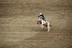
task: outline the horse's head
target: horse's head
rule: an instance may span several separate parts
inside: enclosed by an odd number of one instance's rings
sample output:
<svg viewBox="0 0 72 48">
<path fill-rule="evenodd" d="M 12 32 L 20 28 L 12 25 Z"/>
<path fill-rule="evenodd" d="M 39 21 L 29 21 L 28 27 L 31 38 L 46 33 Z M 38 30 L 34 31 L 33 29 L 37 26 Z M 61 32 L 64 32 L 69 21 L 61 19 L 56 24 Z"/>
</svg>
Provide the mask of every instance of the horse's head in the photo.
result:
<svg viewBox="0 0 72 48">
<path fill-rule="evenodd" d="M 41 20 L 37 20 L 37 24 L 42 24 Z"/>
</svg>

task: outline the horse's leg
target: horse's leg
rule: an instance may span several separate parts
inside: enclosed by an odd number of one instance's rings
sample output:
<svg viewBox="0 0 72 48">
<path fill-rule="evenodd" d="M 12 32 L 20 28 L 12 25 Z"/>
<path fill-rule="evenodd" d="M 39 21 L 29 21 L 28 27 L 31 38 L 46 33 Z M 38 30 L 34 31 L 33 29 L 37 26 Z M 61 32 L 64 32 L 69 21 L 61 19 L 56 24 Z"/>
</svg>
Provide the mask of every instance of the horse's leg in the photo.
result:
<svg viewBox="0 0 72 48">
<path fill-rule="evenodd" d="M 48 28 L 48 33 L 50 30 L 50 24 L 49 21 L 47 25 L 49 26 L 47 26 Z"/>
<path fill-rule="evenodd" d="M 44 28 L 45 27 L 41 24 L 38 24 L 42 27 L 40 28 Z"/>
</svg>

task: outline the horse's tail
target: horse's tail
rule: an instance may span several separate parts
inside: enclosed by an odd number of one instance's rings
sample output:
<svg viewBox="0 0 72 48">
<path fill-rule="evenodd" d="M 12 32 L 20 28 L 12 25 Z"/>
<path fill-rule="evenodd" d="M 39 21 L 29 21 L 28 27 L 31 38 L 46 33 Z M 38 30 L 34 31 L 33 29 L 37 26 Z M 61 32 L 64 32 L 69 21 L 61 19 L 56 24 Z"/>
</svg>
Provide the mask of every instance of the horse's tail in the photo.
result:
<svg viewBox="0 0 72 48">
<path fill-rule="evenodd" d="M 50 23 L 48 21 L 48 33 L 50 30 Z"/>
</svg>

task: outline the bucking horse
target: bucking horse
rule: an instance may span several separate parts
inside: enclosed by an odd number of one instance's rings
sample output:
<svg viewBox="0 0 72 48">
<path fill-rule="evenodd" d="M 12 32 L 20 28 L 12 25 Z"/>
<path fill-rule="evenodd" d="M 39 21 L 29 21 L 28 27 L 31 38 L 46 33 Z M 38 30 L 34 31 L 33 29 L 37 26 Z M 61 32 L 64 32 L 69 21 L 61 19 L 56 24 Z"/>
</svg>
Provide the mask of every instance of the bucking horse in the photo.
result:
<svg viewBox="0 0 72 48">
<path fill-rule="evenodd" d="M 47 20 L 46 22 L 46 20 L 43 14 L 44 13 L 40 13 L 38 17 L 37 24 L 41 26 L 42 28 L 47 27 L 49 33 L 51 25 Z"/>
</svg>

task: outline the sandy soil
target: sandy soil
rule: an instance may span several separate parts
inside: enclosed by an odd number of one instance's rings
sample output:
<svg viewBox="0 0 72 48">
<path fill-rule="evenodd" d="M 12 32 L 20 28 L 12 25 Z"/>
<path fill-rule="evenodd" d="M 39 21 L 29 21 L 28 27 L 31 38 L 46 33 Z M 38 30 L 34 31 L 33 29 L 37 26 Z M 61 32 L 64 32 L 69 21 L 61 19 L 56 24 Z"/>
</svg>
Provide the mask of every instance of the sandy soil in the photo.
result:
<svg viewBox="0 0 72 48">
<path fill-rule="evenodd" d="M 6 1 L 0 0 L 0 48 L 72 48 L 72 1 L 70 0 L 63 0 L 65 1 L 59 0 L 13 0 L 15 1 L 11 0 L 4 0 Z M 46 20 L 50 22 L 52 26 L 50 32 L 47 32 L 47 28 L 42 29 L 39 25 L 36 24 L 38 18 L 36 17 L 38 16 L 40 12 L 44 13 L 44 14 L 46 18 Z"/>
</svg>

